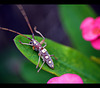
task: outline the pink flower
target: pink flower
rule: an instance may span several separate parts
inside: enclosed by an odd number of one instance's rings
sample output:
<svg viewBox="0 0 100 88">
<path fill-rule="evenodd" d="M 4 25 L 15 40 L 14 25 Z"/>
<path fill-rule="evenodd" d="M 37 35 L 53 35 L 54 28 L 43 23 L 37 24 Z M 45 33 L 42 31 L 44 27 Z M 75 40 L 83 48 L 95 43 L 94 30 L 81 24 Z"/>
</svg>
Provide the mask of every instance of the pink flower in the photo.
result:
<svg viewBox="0 0 100 88">
<path fill-rule="evenodd" d="M 48 84 L 83 84 L 83 81 L 80 76 L 79 76 L 75 74 L 72 74 L 69 73 L 65 74 L 61 75 L 63 76 L 58 77 L 54 77 L 50 79 L 47 83 Z"/>
<path fill-rule="evenodd" d="M 80 28 L 82 31 L 82 35 L 84 39 L 84 40 L 92 42 L 91 43 L 91 44 L 93 47 L 94 48 L 98 50 L 100 50 L 100 17 L 98 17 L 95 19 L 91 18 L 93 17 L 89 17 L 84 20 L 83 21 L 80 26 Z"/>
</svg>

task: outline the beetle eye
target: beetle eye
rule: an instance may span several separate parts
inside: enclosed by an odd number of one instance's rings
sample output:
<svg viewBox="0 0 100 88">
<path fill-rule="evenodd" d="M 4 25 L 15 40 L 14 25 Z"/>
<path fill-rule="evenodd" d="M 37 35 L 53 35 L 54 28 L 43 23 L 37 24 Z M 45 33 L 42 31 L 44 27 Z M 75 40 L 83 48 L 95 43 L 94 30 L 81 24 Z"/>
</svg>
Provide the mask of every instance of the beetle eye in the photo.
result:
<svg viewBox="0 0 100 88">
<path fill-rule="evenodd" d="M 30 41 L 30 44 L 32 44 L 32 41 Z"/>
</svg>

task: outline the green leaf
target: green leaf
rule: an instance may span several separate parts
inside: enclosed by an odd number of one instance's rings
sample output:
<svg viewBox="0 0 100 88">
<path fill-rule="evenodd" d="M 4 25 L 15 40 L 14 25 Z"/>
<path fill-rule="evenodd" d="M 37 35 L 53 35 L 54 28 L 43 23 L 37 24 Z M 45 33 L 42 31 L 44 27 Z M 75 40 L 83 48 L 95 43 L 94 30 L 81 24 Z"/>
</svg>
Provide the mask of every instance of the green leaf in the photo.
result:
<svg viewBox="0 0 100 88">
<path fill-rule="evenodd" d="M 27 60 L 25 60 L 25 61 L 21 66 L 20 71 L 20 75 L 21 73 L 22 77 L 26 82 L 31 83 L 47 83 L 47 81 L 51 78 L 55 77 L 55 75 L 49 73 L 41 69 L 40 73 L 37 73 L 37 70 L 35 65 L 31 63 Z"/>
<path fill-rule="evenodd" d="M 52 58 L 55 66 L 54 69 L 49 68 L 45 63 L 42 68 L 42 69 L 46 71 L 56 75 L 56 76 L 60 76 L 67 73 L 72 73 L 77 74 L 82 77 L 82 78 L 85 83 L 89 83 L 96 82 L 96 83 L 100 82 L 100 70 L 99 68 L 95 63 L 88 59 L 89 58 L 85 56 L 79 52 L 71 48 L 61 44 L 55 42 L 46 38 L 46 40 L 45 40 L 47 44 L 46 49 L 48 50 L 49 54 L 54 54 L 58 59 L 59 60 L 55 60 L 53 56 Z M 29 40 L 22 36 L 19 35 L 15 37 L 14 41 L 17 47 L 26 58 L 30 61 L 36 65 L 38 64 L 38 53 L 35 51 L 33 51 L 31 46 L 23 45 L 19 43 L 19 40 L 25 43 L 28 43 L 29 41 Z M 41 37 L 35 36 L 35 39 L 40 42 L 42 39 Z M 39 66 L 40 67 L 42 65 L 43 61 L 41 59 Z M 25 35 L 27 36 L 31 38 L 33 37 L 30 35 Z M 40 75 L 41 73 L 41 69 L 39 73 Z M 33 68 L 32 70 L 36 69 L 37 68 Z"/>
<path fill-rule="evenodd" d="M 91 56 L 91 60 L 95 62 L 100 65 L 100 58 L 93 56 Z"/>
<path fill-rule="evenodd" d="M 96 14 L 93 10 L 89 5 L 58 5 L 59 16 L 63 27 L 64 27 L 64 29 L 67 35 L 69 36 L 71 43 L 73 46 L 74 47 L 81 52 L 88 56 L 88 57 L 93 56 L 100 57 L 100 51 L 95 50 L 91 45 L 90 42 L 84 40 L 82 36 L 82 31 L 80 29 L 80 25 L 83 20 L 88 17 L 91 17 L 96 18 L 97 15 Z"/>
</svg>

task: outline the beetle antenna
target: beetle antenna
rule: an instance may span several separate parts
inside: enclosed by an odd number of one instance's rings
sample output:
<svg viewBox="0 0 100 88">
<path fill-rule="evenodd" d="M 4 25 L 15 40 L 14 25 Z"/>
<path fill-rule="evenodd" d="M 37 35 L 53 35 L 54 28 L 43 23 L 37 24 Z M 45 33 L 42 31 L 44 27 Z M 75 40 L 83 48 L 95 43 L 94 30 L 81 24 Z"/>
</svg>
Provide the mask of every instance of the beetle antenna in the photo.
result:
<svg viewBox="0 0 100 88">
<path fill-rule="evenodd" d="M 24 35 L 20 33 L 10 29 L 6 28 L 0 27 L 1 30 L 4 30 L 12 32 L 25 37 L 32 41 L 32 39 L 27 37 L 27 36 Z"/>
<path fill-rule="evenodd" d="M 22 5 L 17 5 L 17 6 L 24 17 L 30 29 L 32 34 L 34 34 L 31 26 L 29 22 L 28 18 Z"/>
</svg>

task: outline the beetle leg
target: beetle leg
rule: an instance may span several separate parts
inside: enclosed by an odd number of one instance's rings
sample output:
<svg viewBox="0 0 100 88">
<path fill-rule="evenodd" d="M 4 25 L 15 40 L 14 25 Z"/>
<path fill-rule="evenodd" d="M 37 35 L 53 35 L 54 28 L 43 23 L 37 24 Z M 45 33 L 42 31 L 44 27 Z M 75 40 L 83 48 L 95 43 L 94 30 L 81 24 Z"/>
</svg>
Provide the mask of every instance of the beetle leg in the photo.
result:
<svg viewBox="0 0 100 88">
<path fill-rule="evenodd" d="M 44 39 L 39 43 L 42 45 L 44 43 L 45 39 Z"/>
<path fill-rule="evenodd" d="M 43 66 L 45 62 L 45 60 L 43 63 L 37 72 L 39 72 Z"/>
<path fill-rule="evenodd" d="M 45 40 L 45 38 L 40 32 L 36 30 L 36 25 L 34 28 L 34 31 L 40 35 L 43 39 L 40 43 L 41 44 L 43 44 Z"/>
<path fill-rule="evenodd" d="M 22 43 L 19 39 L 19 41 L 21 44 L 33 46 L 33 44 L 26 43 Z"/>
<path fill-rule="evenodd" d="M 40 62 L 40 58 L 41 54 L 39 52 L 38 56 L 39 54 L 39 58 L 38 63 L 36 67 L 37 69 L 38 67 Z"/>
<path fill-rule="evenodd" d="M 50 55 L 50 57 L 53 56 L 55 57 L 56 61 L 57 59 L 55 56 L 56 55 Z"/>
<path fill-rule="evenodd" d="M 42 47 L 45 48 L 47 46 L 46 42 L 43 42 L 46 44 Z"/>
</svg>

